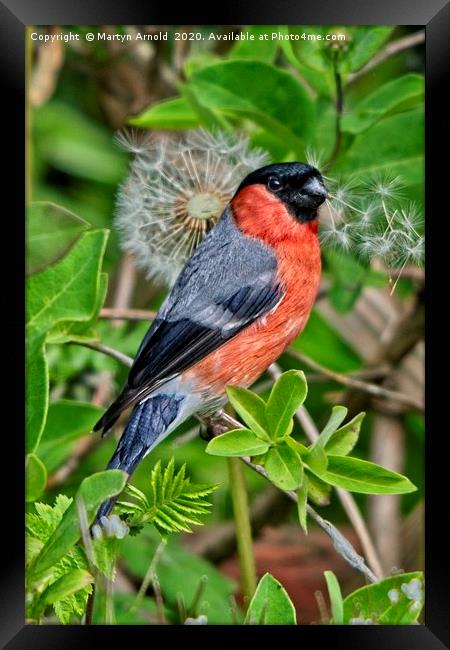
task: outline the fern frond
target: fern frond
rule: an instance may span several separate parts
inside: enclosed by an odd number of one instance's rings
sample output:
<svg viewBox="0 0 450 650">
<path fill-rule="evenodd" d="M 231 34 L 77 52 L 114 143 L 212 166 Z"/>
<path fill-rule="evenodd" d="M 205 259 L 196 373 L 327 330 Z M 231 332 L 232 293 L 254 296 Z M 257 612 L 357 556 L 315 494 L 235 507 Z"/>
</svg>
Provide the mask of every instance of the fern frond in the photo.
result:
<svg viewBox="0 0 450 650">
<path fill-rule="evenodd" d="M 135 499 L 136 503 L 121 500 L 117 504 L 131 526 L 141 525 L 143 523 L 152 523 L 162 535 L 175 532 L 192 532 L 192 526 L 203 525 L 200 517 L 210 513 L 211 503 L 204 498 L 213 492 L 219 486 L 215 484 L 192 484 L 189 477 L 186 477 L 186 464 L 176 471 L 174 458 L 171 459 L 164 469 L 159 459 L 154 466 L 150 477 L 151 493 L 151 504 L 146 498 L 141 491 L 129 484 L 126 489 L 127 496 Z M 144 508 L 144 499 L 146 503 Z"/>
</svg>

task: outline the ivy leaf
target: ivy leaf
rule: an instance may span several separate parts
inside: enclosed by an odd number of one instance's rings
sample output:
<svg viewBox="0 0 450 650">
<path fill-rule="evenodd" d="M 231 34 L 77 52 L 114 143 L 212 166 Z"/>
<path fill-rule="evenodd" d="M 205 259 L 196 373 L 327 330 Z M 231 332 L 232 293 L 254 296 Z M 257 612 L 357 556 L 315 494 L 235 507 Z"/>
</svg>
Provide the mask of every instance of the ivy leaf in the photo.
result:
<svg viewBox="0 0 450 650">
<path fill-rule="evenodd" d="M 422 610 L 424 598 L 423 572 L 412 572 L 389 577 L 378 582 L 358 589 L 347 596 L 343 602 L 344 624 L 373 622 L 372 623 L 397 625 L 402 624 L 412 624 L 416 622 Z"/>
<path fill-rule="evenodd" d="M 26 458 L 26 502 L 34 502 L 41 496 L 45 489 L 47 478 L 47 471 L 45 466 L 37 456 L 33 454 L 28 454 Z"/>
<path fill-rule="evenodd" d="M 26 393 L 27 435 L 26 444 L 28 453 L 36 450 L 45 424 L 48 402 L 48 370 L 45 355 L 45 343 L 47 335 L 52 326 L 61 321 L 79 321 L 88 320 L 94 316 L 97 303 L 102 259 L 106 244 L 107 231 L 97 230 L 82 233 L 78 241 L 61 261 L 30 277 L 27 282 L 27 320 L 26 329 L 27 389 Z"/>
<path fill-rule="evenodd" d="M 67 552 L 80 538 L 80 532 L 76 499 L 82 497 L 86 510 L 89 524 L 91 524 L 101 503 L 121 492 L 126 482 L 127 475 L 119 469 L 99 472 L 88 477 L 83 480 L 77 492 L 75 500 L 66 510 L 59 524 L 42 549 L 30 571 L 35 580 L 44 574 L 64 556 Z"/>
<path fill-rule="evenodd" d="M 288 445 L 283 444 L 271 448 L 267 453 L 264 463 L 265 469 L 271 481 L 278 487 L 283 490 L 295 490 L 302 484 L 303 478 L 303 465 L 299 455 Z"/>
<path fill-rule="evenodd" d="M 349 454 L 357 443 L 362 422 L 365 416 L 365 412 L 361 412 L 346 424 L 334 432 L 330 437 L 325 446 L 325 450 L 327 454 L 338 455 L 345 455 Z"/>
<path fill-rule="evenodd" d="M 107 238 L 107 230 L 94 230 L 83 233 L 77 243 L 60 262 L 29 278 L 27 285 L 27 332 L 31 340 L 42 332 L 48 330 L 53 324 L 65 320 L 85 321 L 93 316 L 95 310 L 101 264 Z"/>
<path fill-rule="evenodd" d="M 418 489 L 406 477 L 371 462 L 352 457 L 332 455 L 328 455 L 328 466 L 326 471 L 319 476 L 329 484 L 355 492 L 367 494 L 400 494 L 412 492 Z"/>
<path fill-rule="evenodd" d="M 254 433 L 263 440 L 270 442 L 270 438 L 267 432 L 267 424 L 265 414 L 266 405 L 263 399 L 254 393 L 247 389 L 238 387 L 231 386 L 227 388 L 227 394 L 230 402 L 237 412 Z"/>
<path fill-rule="evenodd" d="M 335 575 L 332 571 L 325 571 L 324 574 L 327 584 L 331 607 L 332 619 L 333 624 L 338 625 L 343 624 L 343 601 L 340 587 L 337 579 Z"/>
<path fill-rule="evenodd" d="M 30 204 L 27 209 L 27 274 L 33 274 L 54 263 L 62 257 L 78 239 L 83 231 L 89 228 L 89 224 L 78 216 L 58 205 L 45 201 L 38 201 Z"/>
<path fill-rule="evenodd" d="M 281 375 L 275 383 L 271 391 L 265 410 L 267 422 L 269 426 L 272 439 L 276 439 L 286 434 L 292 418 L 296 411 L 305 400 L 307 393 L 307 385 L 305 376 L 302 371 L 294 370 L 289 370 Z"/>
<path fill-rule="evenodd" d="M 213 455 L 222 456 L 254 456 L 265 453 L 269 448 L 269 444 L 258 437 L 253 431 L 244 428 L 229 431 L 212 439 L 208 444 L 206 448 L 206 452 Z"/>
<path fill-rule="evenodd" d="M 261 579 L 254 595 L 248 608 L 245 620 L 245 624 L 280 625 L 296 625 L 296 612 L 293 604 L 282 584 L 267 572 Z"/>
</svg>

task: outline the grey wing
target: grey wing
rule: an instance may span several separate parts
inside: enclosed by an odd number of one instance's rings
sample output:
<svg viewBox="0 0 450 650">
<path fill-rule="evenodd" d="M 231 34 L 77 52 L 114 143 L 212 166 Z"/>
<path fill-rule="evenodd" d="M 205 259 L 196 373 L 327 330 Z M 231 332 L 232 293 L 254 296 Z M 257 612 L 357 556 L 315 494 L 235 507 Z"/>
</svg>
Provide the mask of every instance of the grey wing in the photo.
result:
<svg viewBox="0 0 450 650">
<path fill-rule="evenodd" d="M 235 225 L 231 213 L 227 209 L 218 223 L 188 261 L 142 342 L 130 371 L 127 384 L 119 397 L 96 425 L 96 429 L 109 427 L 125 407 L 142 399 L 162 384 L 195 364 L 254 321 L 274 308 L 282 298 L 283 292 L 276 279 L 276 258 L 270 249 L 262 243 L 243 234 Z"/>
</svg>

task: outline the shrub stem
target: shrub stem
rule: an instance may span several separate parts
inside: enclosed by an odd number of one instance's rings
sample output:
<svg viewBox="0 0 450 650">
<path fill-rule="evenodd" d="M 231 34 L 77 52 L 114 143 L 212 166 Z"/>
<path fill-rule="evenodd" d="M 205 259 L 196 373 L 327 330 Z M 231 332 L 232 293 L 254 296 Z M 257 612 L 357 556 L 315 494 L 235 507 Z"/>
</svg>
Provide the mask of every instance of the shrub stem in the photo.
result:
<svg viewBox="0 0 450 650">
<path fill-rule="evenodd" d="M 247 608 L 251 600 L 256 589 L 256 573 L 251 531 L 247 494 L 242 464 L 239 458 L 227 458 L 231 496 L 232 497 L 236 534 L 238 552 L 240 564 L 241 580 L 241 586 L 244 602 L 245 609 Z"/>
</svg>

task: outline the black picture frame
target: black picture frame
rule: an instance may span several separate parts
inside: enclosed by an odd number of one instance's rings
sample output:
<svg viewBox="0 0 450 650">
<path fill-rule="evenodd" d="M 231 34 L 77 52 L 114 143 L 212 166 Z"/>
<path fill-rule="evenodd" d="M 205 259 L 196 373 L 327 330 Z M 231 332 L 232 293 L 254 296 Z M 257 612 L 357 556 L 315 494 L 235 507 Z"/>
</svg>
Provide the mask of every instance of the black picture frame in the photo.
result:
<svg viewBox="0 0 450 650">
<path fill-rule="evenodd" d="M 440 165 L 439 151 L 448 152 L 444 139 L 448 129 L 448 109 L 443 97 L 450 53 L 450 4 L 442 0 L 415 2 L 408 0 L 306 0 L 294 4 L 291 0 L 252 0 L 243 5 L 231 1 L 219 7 L 215 2 L 196 11 L 188 2 L 178 9 L 159 3 L 153 6 L 134 0 L 125 2 L 50 0 L 3 0 L 0 4 L 0 66 L 2 74 L 3 103 L 8 113 L 2 129 L 11 142 L 3 150 L 10 205 L 3 221 L 3 243 L 18 244 L 18 255 L 4 255 L 3 292 L 6 307 L 2 316 L 6 327 L 2 348 L 3 370 L 7 377 L 4 408 L 11 416 L 9 425 L 5 414 L 1 460 L 5 469 L 12 469 L 3 521 L 3 540 L 5 548 L 0 580 L 0 643 L 6 648 L 65 648 L 92 647 L 118 643 L 123 634 L 128 644 L 135 643 L 139 634 L 145 643 L 155 644 L 155 635 L 170 644 L 181 632 L 183 641 L 214 638 L 218 631 L 222 640 L 255 643 L 260 634 L 289 635 L 305 647 L 308 642 L 329 642 L 332 648 L 432 650 L 448 646 L 450 638 L 446 560 L 447 552 L 439 553 L 440 528 L 446 525 L 446 492 L 439 484 L 439 476 L 446 476 L 446 460 L 435 441 L 439 433 L 439 412 L 431 431 L 431 414 L 427 414 L 427 439 L 426 542 L 426 597 L 425 626 L 305 626 L 272 630 L 245 626 L 166 627 L 128 626 L 24 626 L 23 451 L 23 411 L 22 325 L 23 321 L 24 218 L 24 151 L 20 134 L 24 133 L 25 29 L 26 25 L 83 24 L 186 24 L 217 25 L 238 24 L 385 24 L 426 26 L 426 208 L 428 300 L 426 310 L 432 312 L 444 297 L 432 283 L 439 277 L 447 278 L 445 268 L 438 270 L 439 263 L 446 264 L 446 257 L 432 254 L 449 220 L 441 201 L 448 188 L 448 165 Z M 435 339 L 443 318 L 427 313 L 427 356 L 430 340 Z M 445 405 L 445 392 L 433 386 L 432 412 L 435 404 Z M 427 358 L 427 395 L 431 395 L 430 362 Z M 443 330 L 442 341 L 449 337 Z"/>
</svg>

